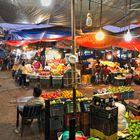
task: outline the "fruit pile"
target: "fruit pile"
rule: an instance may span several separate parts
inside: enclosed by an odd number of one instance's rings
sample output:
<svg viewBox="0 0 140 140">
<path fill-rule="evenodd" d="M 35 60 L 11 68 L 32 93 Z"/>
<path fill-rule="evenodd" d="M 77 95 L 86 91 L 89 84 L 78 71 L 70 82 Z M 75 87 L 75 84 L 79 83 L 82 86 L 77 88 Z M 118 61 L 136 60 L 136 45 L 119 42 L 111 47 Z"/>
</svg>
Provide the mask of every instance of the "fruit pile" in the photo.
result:
<svg viewBox="0 0 140 140">
<path fill-rule="evenodd" d="M 53 100 L 49 103 L 52 105 L 64 103 L 60 100 L 62 99 L 54 99 L 56 100 Z"/>
<path fill-rule="evenodd" d="M 73 92 L 70 90 L 66 90 L 64 91 L 59 91 L 47 92 L 43 92 L 41 95 L 41 97 L 45 99 L 45 100 L 52 99 L 56 99 L 63 98 L 68 99 L 73 97 Z M 76 90 L 76 97 L 83 97 L 83 95 L 80 91 Z"/>
<path fill-rule="evenodd" d="M 118 93 L 127 92 L 134 91 L 134 89 L 132 87 L 128 86 L 121 86 L 117 87 L 113 86 L 115 87 L 111 86 L 107 88 L 106 91 L 112 93 Z"/>
<path fill-rule="evenodd" d="M 62 92 L 56 91 L 52 92 L 43 92 L 41 95 L 41 97 L 45 99 L 46 100 L 51 99 L 55 99 L 62 98 L 61 93 Z"/>
<path fill-rule="evenodd" d="M 42 76 L 47 76 L 48 75 L 49 77 L 50 73 L 49 71 L 41 71 L 40 74 Z"/>
<path fill-rule="evenodd" d="M 72 98 L 73 98 L 73 91 L 71 90 L 64 90 L 66 91 L 62 91 L 62 94 L 63 98 L 67 99 Z M 76 97 L 83 97 L 83 95 L 80 91 L 76 90 Z"/>
<path fill-rule="evenodd" d="M 128 122 L 128 131 L 130 135 L 130 136 L 125 139 L 127 140 L 140 140 L 140 117 L 139 116 L 131 117 L 127 114 L 126 113 L 126 118 Z"/>
<path fill-rule="evenodd" d="M 92 99 L 93 98 L 84 97 L 83 98 L 79 98 L 76 100 L 80 102 L 85 101 L 91 101 Z"/>
</svg>

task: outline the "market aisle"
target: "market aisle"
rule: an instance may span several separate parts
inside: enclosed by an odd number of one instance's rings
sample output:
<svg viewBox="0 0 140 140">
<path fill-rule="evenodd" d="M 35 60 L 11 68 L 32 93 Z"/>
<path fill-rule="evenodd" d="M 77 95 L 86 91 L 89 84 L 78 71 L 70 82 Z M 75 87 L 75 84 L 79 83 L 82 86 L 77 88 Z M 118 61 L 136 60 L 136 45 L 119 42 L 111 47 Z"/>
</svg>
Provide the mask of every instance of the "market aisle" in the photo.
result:
<svg viewBox="0 0 140 140">
<path fill-rule="evenodd" d="M 0 108 L 0 139 L 3 140 L 9 140 L 7 139 L 14 140 L 34 140 L 38 139 L 39 140 L 43 140 L 43 136 L 42 135 L 38 133 L 38 129 L 35 123 L 30 127 L 32 128 L 28 128 L 24 131 L 23 138 L 21 138 L 19 134 L 15 134 L 14 129 L 15 129 L 16 115 L 16 104 L 14 103 L 17 98 L 19 97 L 32 95 L 32 89 L 23 89 L 15 85 L 14 81 L 11 76 L 11 72 L 4 71 L 0 71 Z"/>
</svg>

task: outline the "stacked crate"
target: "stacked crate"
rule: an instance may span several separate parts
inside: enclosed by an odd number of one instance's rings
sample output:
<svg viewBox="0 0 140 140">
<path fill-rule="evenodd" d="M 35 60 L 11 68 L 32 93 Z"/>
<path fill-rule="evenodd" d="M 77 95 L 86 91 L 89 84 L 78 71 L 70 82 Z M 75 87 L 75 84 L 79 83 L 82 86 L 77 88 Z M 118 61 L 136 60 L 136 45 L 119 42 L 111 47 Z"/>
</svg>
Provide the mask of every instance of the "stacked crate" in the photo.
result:
<svg viewBox="0 0 140 140">
<path fill-rule="evenodd" d="M 64 130 L 69 130 L 69 126 L 70 128 L 69 124 L 70 118 L 71 120 L 74 116 L 73 115 L 73 101 L 67 101 L 65 104 L 65 108 L 64 123 Z M 80 115 L 81 110 L 80 107 L 80 103 L 78 102 L 76 102 L 76 117 L 75 115 L 76 121 L 76 130 L 80 130 L 80 117 L 81 113 Z"/>
<path fill-rule="evenodd" d="M 29 85 L 32 89 L 33 88 L 39 83 L 39 77 L 37 76 L 29 76 Z"/>
<path fill-rule="evenodd" d="M 65 72 L 63 79 L 64 86 L 65 88 L 69 88 L 72 87 L 72 72 L 70 71 L 66 73 Z M 81 83 L 81 81 L 80 74 L 77 74 L 77 80 L 76 78 L 77 82 L 76 80 L 77 84 L 77 85 Z"/>
<path fill-rule="evenodd" d="M 50 111 L 50 126 L 51 136 L 51 140 L 56 140 L 57 138 L 57 133 L 63 130 L 63 122 L 64 108 L 64 104 L 53 104 L 52 106 L 51 104 Z"/>
<path fill-rule="evenodd" d="M 80 126 L 80 130 L 85 134 L 83 135 L 89 136 L 90 134 L 90 101 L 82 101 L 80 102 L 81 112 Z"/>
<path fill-rule="evenodd" d="M 91 107 L 90 124 L 90 136 L 97 137 L 101 138 L 99 139 L 108 140 L 117 140 L 117 133 L 118 127 L 117 129 L 118 123 L 118 109 L 117 107 L 107 108 L 109 109 L 104 109 L 99 106 L 92 105 Z"/>
<path fill-rule="evenodd" d="M 63 85 L 62 86 L 63 82 L 62 79 L 63 81 L 63 76 L 52 76 L 52 88 L 57 89 L 61 89 Z"/>
<path fill-rule="evenodd" d="M 40 75 L 40 85 L 41 89 L 49 89 L 50 87 L 50 76 L 43 76 L 41 77 Z"/>
<path fill-rule="evenodd" d="M 83 135 L 89 136 L 90 132 L 90 113 L 88 112 L 82 112 L 80 118 L 80 130 L 85 134 Z"/>
</svg>

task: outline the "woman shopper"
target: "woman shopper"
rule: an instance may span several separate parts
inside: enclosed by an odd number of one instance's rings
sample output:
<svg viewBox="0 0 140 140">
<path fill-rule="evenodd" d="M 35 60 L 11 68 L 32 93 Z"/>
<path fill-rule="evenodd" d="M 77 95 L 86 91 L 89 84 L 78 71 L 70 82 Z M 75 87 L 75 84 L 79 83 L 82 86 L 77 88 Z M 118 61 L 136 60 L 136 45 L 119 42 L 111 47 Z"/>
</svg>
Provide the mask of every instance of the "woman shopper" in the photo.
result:
<svg viewBox="0 0 140 140">
<path fill-rule="evenodd" d="M 23 83 L 23 87 L 26 87 L 26 83 L 27 69 L 25 63 L 25 61 L 23 61 L 19 69 L 19 70 L 21 73 L 20 81 L 19 85 L 22 86 Z"/>
</svg>

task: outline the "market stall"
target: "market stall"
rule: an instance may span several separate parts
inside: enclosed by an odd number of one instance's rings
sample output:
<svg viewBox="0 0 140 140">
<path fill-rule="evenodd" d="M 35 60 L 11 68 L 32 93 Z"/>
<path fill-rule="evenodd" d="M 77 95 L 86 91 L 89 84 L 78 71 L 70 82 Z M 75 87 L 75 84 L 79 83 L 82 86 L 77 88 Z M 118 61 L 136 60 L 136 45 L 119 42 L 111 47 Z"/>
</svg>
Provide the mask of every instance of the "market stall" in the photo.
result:
<svg viewBox="0 0 140 140">
<path fill-rule="evenodd" d="M 84 96 L 84 94 L 77 90 L 76 93 L 76 121 L 76 131 L 82 131 L 85 137 L 90 135 L 94 140 L 94 138 L 98 138 L 108 140 L 116 140 L 123 135 L 131 137 L 128 130 L 126 134 L 120 134 L 122 130 L 126 129 L 127 130 L 126 124 L 120 126 L 118 123 L 119 120 L 121 115 L 124 116 L 126 110 L 122 113 L 118 107 L 120 104 L 117 106 L 117 102 L 114 101 L 119 101 L 123 102 L 125 100 L 134 98 L 134 91 L 131 87 L 123 86 L 117 87 L 113 86 L 115 87 L 109 87 L 105 89 L 101 89 L 95 92 L 94 93 L 92 98 L 88 98 Z M 58 132 L 67 131 L 71 128 L 70 127 L 69 121 L 73 116 L 73 95 L 71 90 L 66 90 L 62 91 L 60 90 L 56 90 L 58 91 L 48 92 L 43 92 L 41 96 L 41 98 L 45 99 L 46 101 L 50 100 L 50 113 L 49 117 L 50 121 L 50 131 L 51 135 L 51 139 L 56 139 L 57 137 L 56 133 L 57 134 Z M 125 106 L 121 104 L 124 108 L 125 108 Z M 138 134 L 135 136 L 139 136 Z M 56 124 L 58 125 L 53 125 Z M 119 130 L 118 128 L 119 125 Z M 119 131 L 120 133 L 117 132 Z"/>
</svg>

